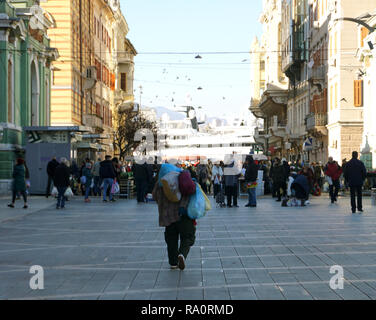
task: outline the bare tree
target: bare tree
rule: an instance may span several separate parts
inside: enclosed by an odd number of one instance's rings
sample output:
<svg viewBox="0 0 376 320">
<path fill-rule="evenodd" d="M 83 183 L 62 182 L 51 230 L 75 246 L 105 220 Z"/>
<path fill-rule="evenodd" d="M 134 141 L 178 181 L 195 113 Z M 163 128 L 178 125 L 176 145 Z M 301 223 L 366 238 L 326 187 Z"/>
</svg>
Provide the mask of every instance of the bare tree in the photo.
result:
<svg viewBox="0 0 376 320">
<path fill-rule="evenodd" d="M 120 159 L 123 159 L 127 156 L 132 156 L 133 151 L 143 142 L 141 141 L 135 141 L 135 136 L 138 131 L 142 129 L 146 129 L 152 131 L 155 138 L 157 135 L 157 126 L 156 122 L 149 119 L 140 111 L 134 111 L 133 108 L 129 110 L 121 110 L 117 109 L 114 113 L 114 140 L 113 144 L 117 154 L 118 154 Z"/>
</svg>

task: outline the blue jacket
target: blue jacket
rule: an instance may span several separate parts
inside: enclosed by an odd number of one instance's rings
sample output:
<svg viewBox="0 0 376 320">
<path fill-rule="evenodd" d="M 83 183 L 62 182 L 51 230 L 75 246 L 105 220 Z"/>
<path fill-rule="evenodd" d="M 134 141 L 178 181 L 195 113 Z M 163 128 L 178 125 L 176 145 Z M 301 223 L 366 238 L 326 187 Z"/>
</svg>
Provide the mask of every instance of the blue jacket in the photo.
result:
<svg viewBox="0 0 376 320">
<path fill-rule="evenodd" d="M 363 162 L 357 159 L 353 158 L 346 165 L 344 169 L 344 174 L 345 178 L 348 182 L 350 187 L 358 187 L 363 186 L 365 180 L 367 175 L 367 171 Z"/>
<path fill-rule="evenodd" d="M 306 195 L 308 195 L 310 190 L 309 185 L 309 183 L 307 177 L 303 175 L 297 175 L 292 185 L 292 187 L 296 184 L 303 188 L 303 189 L 306 193 Z"/>
</svg>

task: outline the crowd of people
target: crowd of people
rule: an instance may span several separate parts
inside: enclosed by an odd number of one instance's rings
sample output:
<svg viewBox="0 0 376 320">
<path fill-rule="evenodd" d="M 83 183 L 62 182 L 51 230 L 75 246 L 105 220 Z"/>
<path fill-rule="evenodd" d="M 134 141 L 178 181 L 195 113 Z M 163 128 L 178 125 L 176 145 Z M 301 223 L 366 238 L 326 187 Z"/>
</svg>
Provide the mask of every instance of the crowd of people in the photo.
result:
<svg viewBox="0 0 376 320">
<path fill-rule="evenodd" d="M 247 156 L 244 163 L 239 164 L 234 161 L 226 164 L 222 161 L 213 161 L 204 159 L 200 161 L 178 161 L 177 167 L 189 171 L 191 175 L 200 185 L 205 194 L 213 195 L 218 203 L 229 208 L 238 207 L 239 187 L 239 181 L 244 181 L 249 197 L 246 207 L 257 207 L 256 190 L 259 183 L 258 178 L 258 172 L 263 171 L 262 177 L 265 195 L 270 195 L 285 206 L 291 198 L 299 198 L 302 206 L 309 204 L 309 196 L 320 196 L 323 191 L 328 192 L 332 204 L 337 202 L 340 191 L 350 190 L 352 211 L 362 212 L 362 189 L 366 176 L 366 170 L 364 165 L 358 158 L 358 153 L 354 152 L 350 161 L 343 160 L 341 165 L 330 157 L 325 165 L 320 162 L 306 163 L 299 161 L 289 162 L 284 158 L 276 158 L 266 161 L 255 161 L 251 155 Z M 59 162 L 54 156 L 46 167 L 48 177 L 46 197 L 50 196 L 54 186 L 57 199 L 56 209 L 64 208 L 67 198 L 65 194 L 69 188 L 74 195 L 82 194 L 85 202 L 90 202 L 90 196 L 101 196 L 103 201 L 115 202 L 112 186 L 119 182 L 121 173 L 131 173 L 134 178 L 137 194 L 137 203 L 147 202 L 150 197 L 155 184 L 160 166 L 152 162 L 141 164 L 134 162 L 122 162 L 117 159 L 107 155 L 103 161 L 99 158 L 94 162 L 88 158 L 83 161 L 79 167 L 74 159 L 70 162 L 62 157 Z M 13 173 L 13 186 L 12 202 L 7 206 L 14 208 L 15 200 L 22 196 L 24 200 L 24 208 L 28 209 L 27 198 L 27 192 L 30 176 L 25 161 L 21 158 L 16 161 Z"/>
</svg>

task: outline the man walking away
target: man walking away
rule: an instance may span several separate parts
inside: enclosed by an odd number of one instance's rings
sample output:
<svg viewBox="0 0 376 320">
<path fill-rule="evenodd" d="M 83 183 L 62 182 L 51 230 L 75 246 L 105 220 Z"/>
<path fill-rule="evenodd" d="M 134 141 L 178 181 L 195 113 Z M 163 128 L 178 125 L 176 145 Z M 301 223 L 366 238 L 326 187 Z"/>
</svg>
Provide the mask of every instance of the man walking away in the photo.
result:
<svg viewBox="0 0 376 320">
<path fill-rule="evenodd" d="M 205 193 L 206 195 L 208 192 L 208 188 L 207 181 L 209 178 L 209 172 L 207 164 L 203 163 L 205 162 L 203 160 L 201 164 L 201 161 L 197 168 L 198 177 L 199 179 L 199 183 L 202 189 Z"/>
<path fill-rule="evenodd" d="M 93 181 L 92 166 L 91 162 L 87 162 L 85 167 L 82 172 L 83 177 L 85 177 L 85 184 L 84 182 L 85 188 L 85 201 L 86 203 L 90 202 L 89 196 L 91 188 L 92 183 Z"/>
<path fill-rule="evenodd" d="M 93 192 L 94 196 L 100 196 L 101 194 L 100 187 L 101 183 L 100 176 L 100 166 L 101 160 L 99 157 L 98 160 L 94 165 L 93 170 L 93 175 L 94 183 Z"/>
<path fill-rule="evenodd" d="M 332 183 L 329 187 L 329 192 L 331 199 L 331 203 L 337 202 L 338 195 L 340 187 L 340 178 L 342 173 L 342 169 L 336 161 L 334 161 L 332 157 L 329 157 L 327 165 L 325 167 L 325 175 L 331 178 L 332 182 Z"/>
<path fill-rule="evenodd" d="M 103 195 L 103 202 L 107 202 L 106 198 L 108 189 L 111 188 L 114 182 L 116 175 L 115 169 L 112 161 L 111 160 L 112 157 L 107 155 L 106 157 L 105 155 L 105 160 L 100 163 L 100 177 L 103 182 L 103 191 L 102 189 Z M 110 191 L 109 200 L 112 202 L 114 202 L 113 196 Z"/>
<path fill-rule="evenodd" d="M 132 168 L 135 180 L 137 195 L 137 202 L 139 203 L 143 203 L 145 202 L 145 198 L 148 186 L 151 180 L 151 173 L 149 169 L 148 164 L 145 162 L 146 163 L 142 164 L 135 163 Z"/>
<path fill-rule="evenodd" d="M 55 174 L 55 170 L 59 164 L 59 163 L 56 159 L 55 155 L 47 165 L 47 170 L 48 180 L 46 192 L 46 198 L 50 197 L 52 185 L 54 184 L 53 178 Z"/>
<path fill-rule="evenodd" d="M 352 154 L 352 159 L 346 164 L 345 171 L 345 178 L 348 182 L 350 188 L 352 213 L 356 213 L 356 209 L 358 209 L 358 212 L 361 213 L 363 212 L 362 201 L 362 189 L 367 173 L 364 163 L 358 159 L 358 152 L 354 151 Z M 357 203 L 355 198 L 357 195 Z"/>
<path fill-rule="evenodd" d="M 274 162 L 272 173 L 273 186 L 275 191 L 278 198 L 278 199 L 275 201 L 280 202 L 282 201 L 281 196 L 281 188 L 283 191 L 283 196 L 286 196 L 287 182 L 286 171 L 279 158 L 276 158 Z"/>
<path fill-rule="evenodd" d="M 247 156 L 246 160 L 246 164 L 245 181 L 247 184 L 247 190 L 249 195 L 249 199 L 248 203 L 245 207 L 256 207 L 257 205 L 256 192 L 256 186 L 258 175 L 258 166 L 256 165 L 252 156 Z"/>
<path fill-rule="evenodd" d="M 159 217 L 159 224 L 161 227 L 165 227 L 165 240 L 167 245 L 168 257 L 171 270 L 179 268 L 181 270 L 185 270 L 185 261 L 191 248 L 195 242 L 196 224 L 195 220 L 190 219 L 187 214 L 187 209 L 189 202 L 189 196 L 183 196 L 179 203 L 170 202 L 165 196 L 162 188 L 156 182 L 153 192 L 153 197 L 156 201 L 158 205 Z M 180 248 L 179 245 L 179 237 L 180 239 Z"/>
<path fill-rule="evenodd" d="M 58 195 L 56 209 L 64 209 L 65 207 L 65 202 L 66 200 L 64 195 L 66 191 L 70 184 L 70 172 L 69 163 L 67 159 L 65 158 L 61 158 L 61 162 L 55 170 L 54 181 L 55 187 L 56 187 L 58 191 Z"/>
</svg>

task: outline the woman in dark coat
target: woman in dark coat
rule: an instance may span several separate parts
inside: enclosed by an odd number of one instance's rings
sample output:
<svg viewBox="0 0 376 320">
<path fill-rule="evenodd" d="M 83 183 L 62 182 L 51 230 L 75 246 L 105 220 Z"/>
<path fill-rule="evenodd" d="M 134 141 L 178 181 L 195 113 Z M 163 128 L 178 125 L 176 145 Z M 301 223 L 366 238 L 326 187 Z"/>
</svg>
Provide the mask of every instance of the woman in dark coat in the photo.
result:
<svg viewBox="0 0 376 320">
<path fill-rule="evenodd" d="M 26 170 L 24 162 L 24 160 L 20 158 L 17 161 L 13 171 L 13 177 L 12 198 L 12 203 L 7 206 L 14 209 L 15 200 L 18 193 L 19 193 L 23 196 L 24 202 L 24 209 L 28 208 L 27 202 L 26 187 Z"/>
</svg>

